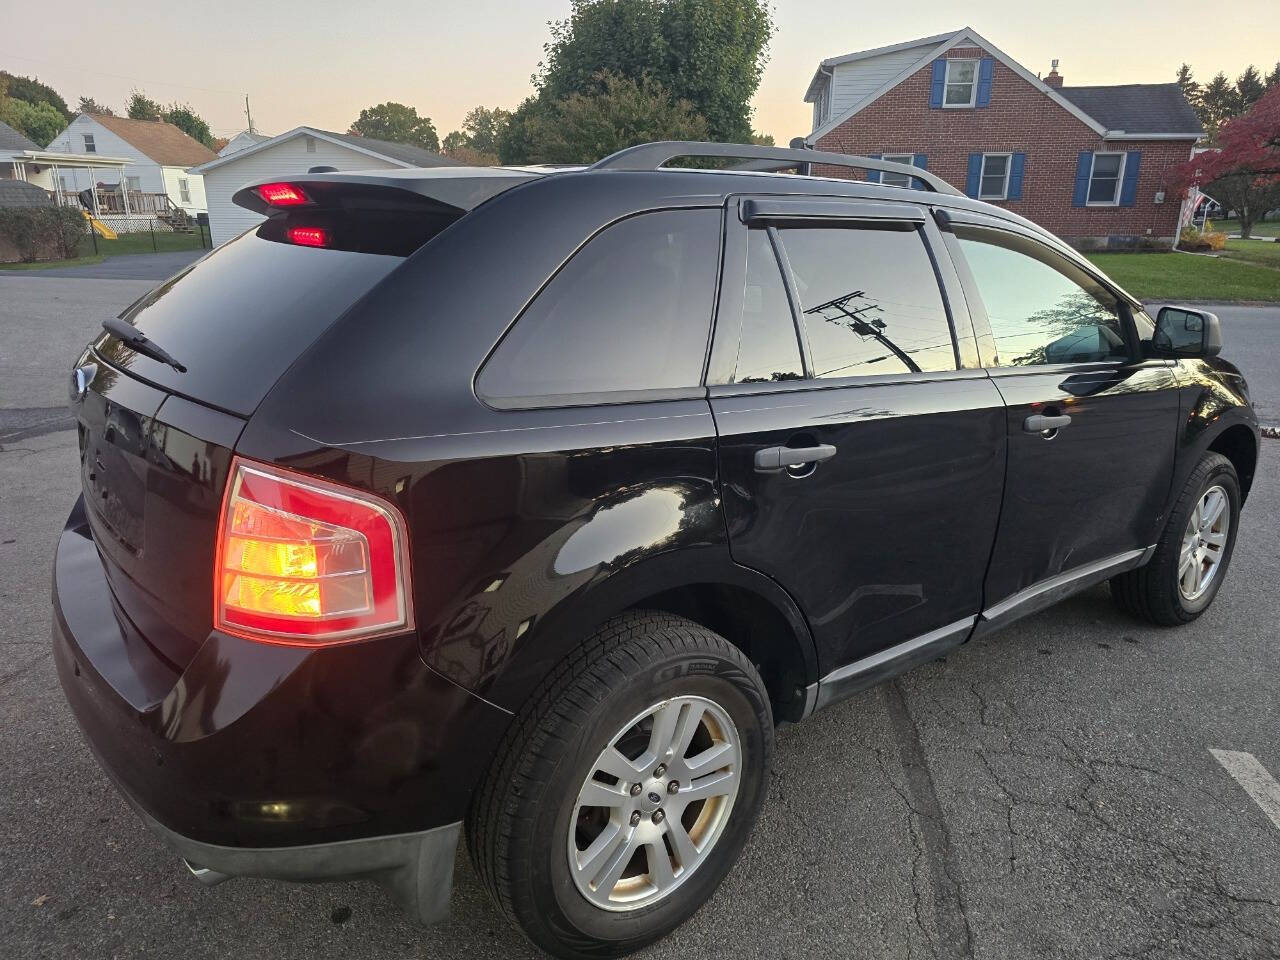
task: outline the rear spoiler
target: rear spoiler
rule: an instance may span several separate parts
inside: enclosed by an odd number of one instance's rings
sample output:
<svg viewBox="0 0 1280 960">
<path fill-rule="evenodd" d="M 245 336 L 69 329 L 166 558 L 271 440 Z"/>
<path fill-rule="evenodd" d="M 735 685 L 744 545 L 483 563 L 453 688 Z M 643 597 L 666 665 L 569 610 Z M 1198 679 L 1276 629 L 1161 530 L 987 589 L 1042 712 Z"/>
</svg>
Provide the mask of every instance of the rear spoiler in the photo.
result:
<svg viewBox="0 0 1280 960">
<path fill-rule="evenodd" d="M 311 209 L 373 209 L 412 208 L 461 215 L 513 187 L 539 178 L 545 174 L 537 171 L 496 167 L 442 167 L 405 170 L 366 172 L 312 173 L 264 179 L 244 186 L 233 195 L 233 203 L 265 216 L 305 207 Z M 264 198 L 259 188 L 274 184 L 287 184 L 298 190 L 303 199 L 286 206 L 273 205 Z"/>
</svg>

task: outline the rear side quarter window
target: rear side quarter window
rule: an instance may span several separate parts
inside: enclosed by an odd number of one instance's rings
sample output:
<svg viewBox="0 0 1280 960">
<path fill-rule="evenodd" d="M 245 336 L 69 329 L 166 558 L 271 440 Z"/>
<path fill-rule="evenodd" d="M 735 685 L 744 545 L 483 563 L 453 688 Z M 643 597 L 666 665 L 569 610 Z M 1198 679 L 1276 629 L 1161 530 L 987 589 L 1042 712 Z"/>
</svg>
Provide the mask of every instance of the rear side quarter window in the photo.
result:
<svg viewBox="0 0 1280 960">
<path fill-rule="evenodd" d="M 617 222 L 595 236 L 553 277 L 505 335 L 482 368 L 476 382 L 478 396 L 496 408 L 518 408 L 681 398 L 700 387 L 714 302 L 720 252 L 722 213 L 720 207 L 649 212 Z"/>
</svg>

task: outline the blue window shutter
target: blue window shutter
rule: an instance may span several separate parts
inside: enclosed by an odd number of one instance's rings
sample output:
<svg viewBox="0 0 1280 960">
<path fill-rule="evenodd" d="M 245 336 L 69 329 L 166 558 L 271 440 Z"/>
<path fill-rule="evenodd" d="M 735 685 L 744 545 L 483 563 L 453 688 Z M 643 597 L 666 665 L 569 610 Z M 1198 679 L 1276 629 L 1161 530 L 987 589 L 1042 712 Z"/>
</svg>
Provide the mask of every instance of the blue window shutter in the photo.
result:
<svg viewBox="0 0 1280 960">
<path fill-rule="evenodd" d="M 1025 153 L 1016 152 L 1011 155 L 1007 199 L 1012 200 L 1021 199 L 1025 160 Z"/>
<path fill-rule="evenodd" d="M 1128 151 L 1126 157 L 1120 197 L 1120 206 L 1127 207 L 1133 207 L 1136 199 L 1141 155 L 1141 151 Z"/>
<path fill-rule="evenodd" d="M 1073 207 L 1086 207 L 1092 160 L 1092 151 L 1080 151 L 1078 155 L 1078 161 L 1074 188 Z"/>
<path fill-rule="evenodd" d="M 969 156 L 965 192 L 968 197 L 978 198 L 982 165 L 982 153 L 971 153 Z"/>
<path fill-rule="evenodd" d="M 879 183 L 880 181 L 880 172 L 875 170 L 867 170 L 866 182 Z M 867 156 L 872 159 L 881 159 L 881 154 L 868 154 Z"/>
<path fill-rule="evenodd" d="M 946 64 L 945 59 L 938 59 L 933 62 L 930 92 L 930 108 L 941 108 L 943 104 Z"/>
<path fill-rule="evenodd" d="M 993 72 L 993 60 L 989 58 L 982 58 L 979 63 L 978 86 L 976 101 L 976 107 L 988 107 L 990 103 Z"/>
<path fill-rule="evenodd" d="M 923 170 L 927 168 L 927 158 L 925 154 L 914 154 L 912 162 L 915 167 Z M 914 189 L 926 189 L 926 184 L 922 181 L 917 179 L 912 182 Z"/>
</svg>

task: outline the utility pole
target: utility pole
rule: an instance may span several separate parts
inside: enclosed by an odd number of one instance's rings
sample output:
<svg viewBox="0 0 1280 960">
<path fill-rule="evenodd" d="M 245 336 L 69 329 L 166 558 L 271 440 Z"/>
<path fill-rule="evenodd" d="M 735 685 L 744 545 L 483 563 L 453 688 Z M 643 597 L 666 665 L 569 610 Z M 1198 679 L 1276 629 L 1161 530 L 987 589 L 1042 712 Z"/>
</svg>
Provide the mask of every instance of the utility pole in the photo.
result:
<svg viewBox="0 0 1280 960">
<path fill-rule="evenodd" d="M 246 93 L 245 100 L 245 110 L 249 133 L 253 135 L 254 131 L 250 108 L 249 96 Z"/>
</svg>

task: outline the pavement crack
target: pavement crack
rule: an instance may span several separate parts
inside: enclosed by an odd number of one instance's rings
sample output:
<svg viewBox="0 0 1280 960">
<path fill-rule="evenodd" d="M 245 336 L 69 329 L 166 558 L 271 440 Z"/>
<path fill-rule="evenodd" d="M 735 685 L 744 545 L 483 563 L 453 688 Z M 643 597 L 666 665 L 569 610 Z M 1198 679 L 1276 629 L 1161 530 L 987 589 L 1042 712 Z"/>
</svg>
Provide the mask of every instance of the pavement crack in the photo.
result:
<svg viewBox="0 0 1280 960">
<path fill-rule="evenodd" d="M 950 832 L 938 800 L 917 727 L 909 711 L 900 681 L 894 680 L 881 687 L 904 775 L 905 791 L 894 786 L 913 816 L 929 866 L 937 929 L 937 948 L 934 955 L 941 960 L 969 960 L 973 957 L 974 941 L 963 890 L 952 871 L 954 853 Z"/>
</svg>

